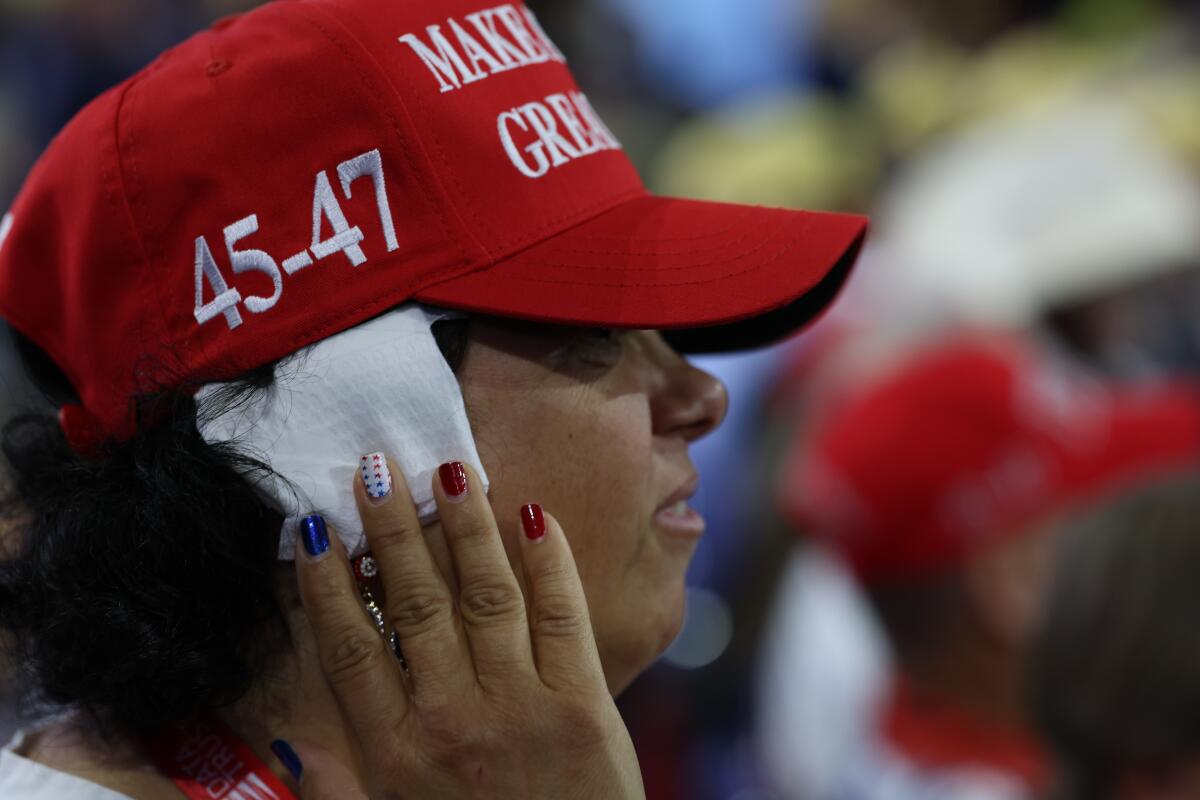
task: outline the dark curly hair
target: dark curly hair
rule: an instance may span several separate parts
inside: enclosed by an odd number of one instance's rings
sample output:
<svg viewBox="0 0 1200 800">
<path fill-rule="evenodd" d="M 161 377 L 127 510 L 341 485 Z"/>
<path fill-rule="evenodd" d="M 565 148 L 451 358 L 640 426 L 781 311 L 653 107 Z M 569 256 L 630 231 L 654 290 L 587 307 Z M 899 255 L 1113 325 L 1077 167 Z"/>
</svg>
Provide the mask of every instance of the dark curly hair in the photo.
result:
<svg viewBox="0 0 1200 800">
<path fill-rule="evenodd" d="M 189 394 L 179 392 L 138 399 L 139 431 L 131 441 L 108 445 L 98 459 L 81 456 L 70 450 L 53 412 L 26 413 L 4 426 L 1 448 L 8 462 L 8 484 L 0 501 L 0 531 L 8 530 L 0 570 L 0 640 L 19 685 L 32 709 L 67 708 L 85 711 L 106 730 L 140 735 L 191 715 L 233 703 L 272 668 L 272 659 L 290 648 L 283 608 L 274 578 L 281 516 L 262 502 L 253 484 L 270 469 L 230 444 L 209 444 L 199 435 L 197 421 L 243 403 L 274 382 L 274 365 L 267 365 L 233 382 L 201 409 Z M 14 332 L 18 352 L 29 376 L 57 407 L 73 399 L 69 384 L 45 354 Z M 466 320 L 437 322 L 433 331 L 446 360 L 456 369 L 466 348 Z"/>
</svg>

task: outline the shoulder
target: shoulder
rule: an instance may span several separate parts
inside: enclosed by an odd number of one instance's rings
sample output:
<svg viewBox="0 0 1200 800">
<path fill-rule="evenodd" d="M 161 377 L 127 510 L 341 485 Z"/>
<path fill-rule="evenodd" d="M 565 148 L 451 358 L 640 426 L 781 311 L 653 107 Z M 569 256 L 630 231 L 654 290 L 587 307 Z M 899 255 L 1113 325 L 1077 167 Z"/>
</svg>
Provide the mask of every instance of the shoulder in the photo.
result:
<svg viewBox="0 0 1200 800">
<path fill-rule="evenodd" d="M 178 790 L 140 755 L 140 747 L 119 740 L 105 741 L 77 719 L 60 718 L 36 729 L 19 734 L 0 753 L 0 798 L 11 800 L 146 800 L 178 796 Z"/>
<path fill-rule="evenodd" d="M 103 787 L 86 779 L 58 770 L 21 755 L 28 738 L 25 733 L 19 733 L 12 741 L 0 751 L 0 796 L 8 800 L 101 800 L 130 800 L 129 796 Z"/>
</svg>

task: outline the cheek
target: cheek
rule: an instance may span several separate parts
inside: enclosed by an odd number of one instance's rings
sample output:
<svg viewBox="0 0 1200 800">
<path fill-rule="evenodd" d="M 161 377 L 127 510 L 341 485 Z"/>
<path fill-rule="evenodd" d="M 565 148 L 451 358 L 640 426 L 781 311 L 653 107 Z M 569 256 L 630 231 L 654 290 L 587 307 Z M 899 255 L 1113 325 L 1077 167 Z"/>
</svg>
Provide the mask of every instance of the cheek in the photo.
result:
<svg viewBox="0 0 1200 800">
<path fill-rule="evenodd" d="M 648 406 L 638 394 L 603 398 L 585 387 L 557 392 L 528 393 L 519 398 L 491 398 L 475 437 L 492 485 L 492 501 L 499 519 L 510 518 L 514 536 L 519 506 L 537 501 L 560 521 L 569 539 L 584 582 L 593 600 L 604 597 L 633 559 L 648 528 L 651 513 L 649 483 L 652 460 L 652 441 Z"/>
<path fill-rule="evenodd" d="M 517 561 L 518 509 L 526 503 L 538 502 L 559 520 L 568 536 L 583 585 L 610 687 L 617 692 L 669 645 L 682 619 L 682 580 L 687 560 L 663 554 L 653 532 L 653 513 L 658 501 L 655 485 L 655 454 L 649 404 L 644 395 L 636 393 L 606 396 L 587 388 L 550 392 L 502 393 L 493 388 L 486 397 L 487 409 L 472 408 L 477 444 L 491 482 L 491 500 L 512 559 Z"/>
</svg>

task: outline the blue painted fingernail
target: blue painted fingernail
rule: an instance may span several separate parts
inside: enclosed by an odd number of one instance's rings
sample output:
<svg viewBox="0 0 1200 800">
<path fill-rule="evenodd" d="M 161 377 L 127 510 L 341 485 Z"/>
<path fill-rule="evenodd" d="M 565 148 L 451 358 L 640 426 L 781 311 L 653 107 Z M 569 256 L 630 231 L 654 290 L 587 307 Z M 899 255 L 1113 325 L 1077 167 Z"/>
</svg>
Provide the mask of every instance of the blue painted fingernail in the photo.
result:
<svg viewBox="0 0 1200 800">
<path fill-rule="evenodd" d="M 329 549 L 330 543 L 325 520 L 320 515 L 313 515 L 306 518 L 301 522 L 300 535 L 305 549 L 309 556 L 314 557 L 322 555 Z"/>
<path fill-rule="evenodd" d="M 276 739 L 269 744 L 271 750 L 282 764 L 297 782 L 301 781 L 303 770 L 302 762 L 290 744 L 284 740 L 280 739 Z"/>
</svg>

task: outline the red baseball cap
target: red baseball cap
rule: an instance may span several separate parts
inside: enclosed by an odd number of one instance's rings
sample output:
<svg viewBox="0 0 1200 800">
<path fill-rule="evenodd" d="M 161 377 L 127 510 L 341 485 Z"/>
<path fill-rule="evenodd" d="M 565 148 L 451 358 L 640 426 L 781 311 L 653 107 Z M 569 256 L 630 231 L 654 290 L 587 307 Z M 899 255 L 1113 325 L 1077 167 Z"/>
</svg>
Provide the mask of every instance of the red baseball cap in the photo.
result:
<svg viewBox="0 0 1200 800">
<path fill-rule="evenodd" d="M 576 86 L 562 56 L 521 2 L 353 0 L 282 0 L 217 24 L 179 46 L 85 108 L 49 146 L 14 204 L 0 251 L 0 315 L 50 355 L 70 379 L 82 402 L 63 409 L 64 428 L 75 446 L 131 436 L 135 429 L 132 399 L 136 394 L 232 378 L 409 301 L 494 315 L 585 326 L 680 329 L 675 342 L 686 350 L 730 350 L 769 341 L 807 322 L 830 302 L 853 265 L 867 223 L 861 217 L 686 201 L 649 196 L 617 141 Z"/>
<path fill-rule="evenodd" d="M 781 487 L 782 507 L 798 528 L 840 551 L 864 581 L 875 584 L 942 572 L 1006 537 L 1024 533 L 1039 522 L 1158 477 L 1200 467 L 1200 385 L 1190 382 L 1125 385 L 1102 381 L 1056 358 L 1020 336 L 970 336 L 920 351 L 889 373 L 841 395 L 838 406 L 819 419 L 809 439 L 799 439 L 786 460 Z"/>
</svg>

